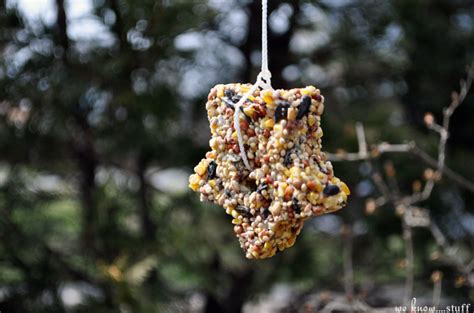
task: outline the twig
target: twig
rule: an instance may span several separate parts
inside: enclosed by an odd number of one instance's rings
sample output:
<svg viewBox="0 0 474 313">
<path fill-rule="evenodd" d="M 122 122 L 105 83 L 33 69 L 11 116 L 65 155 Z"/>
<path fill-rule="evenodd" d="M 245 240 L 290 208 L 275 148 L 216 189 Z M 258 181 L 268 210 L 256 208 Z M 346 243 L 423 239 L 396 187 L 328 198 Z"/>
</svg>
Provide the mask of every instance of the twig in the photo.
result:
<svg viewBox="0 0 474 313">
<path fill-rule="evenodd" d="M 443 110 L 443 118 L 442 125 L 437 124 L 431 114 L 429 112 L 425 117 L 425 123 L 429 129 L 433 130 L 439 134 L 438 155 L 436 170 L 435 174 L 429 177 L 422 191 L 414 194 L 405 200 L 409 204 L 413 204 L 417 202 L 423 201 L 429 198 L 436 182 L 442 178 L 444 167 L 445 169 L 446 149 L 446 145 L 449 134 L 449 127 L 451 118 L 454 112 L 464 100 L 472 84 L 472 80 L 474 75 L 474 65 L 468 68 L 467 80 L 460 80 L 460 92 L 453 92 L 451 97 L 452 99 L 450 105 Z"/>
<path fill-rule="evenodd" d="M 431 277 L 433 282 L 433 305 L 435 308 L 439 307 L 441 295 L 442 285 L 442 280 L 443 276 L 442 272 L 438 271 L 434 271 Z"/>
<path fill-rule="evenodd" d="M 439 134 L 438 152 L 436 160 L 418 147 L 414 141 L 402 144 L 391 144 L 383 142 L 373 146 L 368 154 L 364 129 L 361 123 L 356 123 L 356 131 L 358 143 L 358 152 L 352 153 L 327 154 L 328 158 L 333 161 L 369 161 L 376 158 L 385 153 L 412 153 L 435 169 L 434 173 L 429 176 L 422 190 L 403 197 L 399 195 L 398 184 L 395 177 L 395 169 L 391 163 L 386 163 L 385 167 L 386 175 L 389 181 L 390 189 L 382 176 L 377 170 L 372 174 L 372 178 L 379 191 L 382 195 L 373 204 L 379 206 L 391 202 L 396 209 L 402 208 L 403 216 L 402 220 L 403 238 L 405 243 L 406 275 L 403 303 L 408 304 L 413 294 L 414 280 L 414 253 L 412 228 L 418 226 L 429 227 L 437 245 L 441 247 L 444 252 L 465 275 L 471 273 L 474 267 L 474 261 L 467 265 L 457 257 L 449 245 L 446 239 L 434 222 L 432 222 L 427 211 L 413 206 L 417 203 L 426 200 L 431 196 L 434 186 L 444 175 L 474 193 L 474 184 L 470 181 L 448 168 L 445 163 L 446 159 L 446 147 L 449 136 L 449 130 L 450 120 L 454 112 L 464 100 L 472 84 L 474 73 L 474 65 L 469 67 L 466 80 L 461 80 L 459 93 L 453 91 L 450 105 L 443 110 L 443 117 L 442 126 L 436 123 L 432 114 L 426 114 L 424 121 L 428 128 Z M 434 283 L 433 302 L 438 305 L 441 292 L 441 279 L 437 279 Z M 344 255 L 345 276 L 349 270 L 346 266 L 346 255 Z M 350 286 L 346 285 L 346 294 Z"/>
<path fill-rule="evenodd" d="M 356 125 L 356 133 L 358 141 L 359 154 L 361 158 L 367 158 L 368 154 L 367 150 L 367 146 L 365 133 L 363 125 L 361 122 L 357 122 Z"/>
<path fill-rule="evenodd" d="M 414 193 L 411 197 L 403 199 L 407 205 L 416 203 L 425 200 L 429 198 L 436 182 L 440 180 L 443 174 L 454 180 L 460 185 L 474 193 L 474 183 L 473 183 L 446 167 L 445 161 L 446 157 L 446 146 L 449 135 L 449 129 L 451 117 L 455 111 L 465 99 L 471 87 L 474 76 L 474 65 L 468 67 L 466 80 L 460 80 L 460 91 L 452 93 L 450 105 L 443 110 L 443 117 L 442 126 L 436 123 L 431 113 L 426 114 L 424 120 L 428 128 L 439 134 L 438 155 L 436 160 L 432 158 L 418 147 L 415 142 L 403 144 L 391 144 L 382 142 L 373 147 L 371 153 L 367 153 L 367 146 L 364 129 L 360 122 L 356 122 L 356 131 L 358 143 L 358 153 L 350 153 L 326 154 L 331 161 L 355 161 L 368 160 L 372 158 L 376 158 L 383 153 L 404 153 L 411 152 L 418 156 L 431 166 L 435 167 L 436 171 L 434 175 L 428 179 L 422 191 Z"/>
<path fill-rule="evenodd" d="M 437 245 L 441 248 L 443 253 L 456 268 L 463 274 L 468 275 L 474 270 L 474 260 L 472 260 L 467 264 L 461 259 L 457 253 L 456 249 L 449 245 L 448 241 L 435 222 L 431 221 L 429 228 L 435 240 Z"/>
<path fill-rule="evenodd" d="M 389 189 L 382 176 L 379 172 L 376 172 L 372 174 L 372 179 L 385 200 L 383 203 L 384 204 L 388 201 L 393 201 L 395 200 Z"/>
<path fill-rule="evenodd" d="M 343 231 L 343 257 L 344 279 L 344 287 L 346 296 L 349 302 L 353 300 L 354 292 L 354 275 L 353 271 L 352 248 L 353 245 L 352 241 L 353 237 L 352 236 L 352 229 L 350 225 L 345 225 Z"/>
<path fill-rule="evenodd" d="M 455 172 L 449 168 L 445 165 L 441 171 L 443 174 L 445 176 L 456 182 L 460 186 L 465 188 L 474 193 L 474 183 L 468 180 L 459 174 Z M 413 147 L 412 145 L 411 151 L 414 155 L 418 157 L 423 161 L 434 168 L 438 167 L 437 166 L 437 160 L 431 157 L 431 156 L 421 149 L 413 142 Z"/>
<path fill-rule="evenodd" d="M 405 243 L 406 267 L 406 273 L 404 293 L 404 304 L 408 304 L 413 295 L 414 273 L 414 253 L 412 233 L 412 228 L 402 219 L 403 234 L 403 238 Z"/>
<path fill-rule="evenodd" d="M 331 153 L 325 153 L 329 160 L 333 162 L 354 161 L 363 161 L 377 159 L 383 154 L 390 153 L 411 153 L 430 166 L 436 169 L 438 165 L 438 160 L 432 157 L 418 146 L 414 141 L 402 144 L 392 144 L 384 142 L 378 144 L 371 147 L 370 153 L 363 157 L 360 152 L 353 153 L 341 152 L 335 154 Z M 438 169 L 444 176 L 452 180 L 462 187 L 474 193 L 474 183 L 465 178 L 445 165 L 442 169 Z"/>
</svg>

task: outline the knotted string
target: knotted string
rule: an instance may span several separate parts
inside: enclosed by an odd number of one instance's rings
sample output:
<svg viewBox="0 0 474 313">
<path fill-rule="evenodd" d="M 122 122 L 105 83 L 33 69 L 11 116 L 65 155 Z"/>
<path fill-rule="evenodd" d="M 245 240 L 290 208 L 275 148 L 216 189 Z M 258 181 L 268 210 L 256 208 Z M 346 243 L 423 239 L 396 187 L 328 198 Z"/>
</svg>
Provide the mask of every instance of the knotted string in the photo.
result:
<svg viewBox="0 0 474 313">
<path fill-rule="evenodd" d="M 267 38 L 267 0 L 262 0 L 262 59 L 261 70 L 254 85 L 250 89 L 235 105 L 234 118 L 234 127 L 236 131 L 237 135 L 240 153 L 243 162 L 246 168 L 251 171 L 250 165 L 246 154 L 240 127 L 240 109 L 243 104 L 259 87 L 263 90 L 265 89 L 269 89 L 273 90 L 271 83 L 271 73 L 268 68 L 268 61 Z"/>
</svg>

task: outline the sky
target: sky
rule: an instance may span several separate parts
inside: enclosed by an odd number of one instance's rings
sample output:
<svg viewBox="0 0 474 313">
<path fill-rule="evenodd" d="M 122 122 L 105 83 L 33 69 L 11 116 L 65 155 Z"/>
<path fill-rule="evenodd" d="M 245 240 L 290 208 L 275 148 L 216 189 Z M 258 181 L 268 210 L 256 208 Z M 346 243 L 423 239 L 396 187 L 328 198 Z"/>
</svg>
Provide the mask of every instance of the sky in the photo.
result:
<svg viewBox="0 0 474 313">
<path fill-rule="evenodd" d="M 78 41 L 85 40 L 91 40 L 106 41 L 111 39 L 106 27 L 96 16 L 92 15 L 93 5 L 92 0 L 65 0 L 66 7 L 65 7 L 68 20 L 68 34 L 70 38 Z M 11 8 L 17 6 L 22 15 L 31 23 L 42 22 L 47 25 L 53 24 L 56 19 L 56 9 L 55 0 L 7 0 L 7 8 Z"/>
</svg>

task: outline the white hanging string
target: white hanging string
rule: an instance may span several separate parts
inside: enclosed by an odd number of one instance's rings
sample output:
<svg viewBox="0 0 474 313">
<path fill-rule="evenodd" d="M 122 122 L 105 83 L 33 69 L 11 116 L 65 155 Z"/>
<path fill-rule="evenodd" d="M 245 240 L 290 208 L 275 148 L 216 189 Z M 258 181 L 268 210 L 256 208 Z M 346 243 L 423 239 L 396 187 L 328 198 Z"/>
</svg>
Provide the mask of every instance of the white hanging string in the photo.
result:
<svg viewBox="0 0 474 313">
<path fill-rule="evenodd" d="M 237 134 L 240 153 L 243 162 L 246 168 L 251 171 L 250 165 L 247 156 L 243 142 L 240 126 L 240 109 L 243 104 L 259 87 L 263 89 L 269 89 L 273 90 L 271 83 L 271 73 L 268 68 L 267 30 L 267 0 L 262 0 L 262 59 L 261 70 L 254 85 L 250 89 L 235 105 L 234 118 L 234 127 Z"/>
<path fill-rule="evenodd" d="M 268 59 L 267 36 L 267 0 L 262 0 L 262 58 L 261 71 L 259 75 L 261 74 L 261 79 L 265 80 L 265 85 L 268 89 L 272 89 L 271 84 L 271 74 L 268 67 Z M 258 76 L 257 81 L 258 83 Z"/>
</svg>

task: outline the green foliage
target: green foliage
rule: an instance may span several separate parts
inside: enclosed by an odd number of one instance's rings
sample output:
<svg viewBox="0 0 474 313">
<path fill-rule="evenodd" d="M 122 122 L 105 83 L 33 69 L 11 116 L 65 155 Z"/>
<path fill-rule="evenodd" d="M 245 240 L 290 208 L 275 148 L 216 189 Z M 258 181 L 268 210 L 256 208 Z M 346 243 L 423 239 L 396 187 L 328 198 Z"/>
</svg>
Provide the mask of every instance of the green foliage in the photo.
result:
<svg viewBox="0 0 474 313">
<path fill-rule="evenodd" d="M 71 25 L 76 21 L 57 13 L 64 9 L 69 16 L 73 1 L 55 0 L 53 22 L 29 19 L 15 2 L 0 1 L 0 275 L 0 311 L 5 312 L 162 312 L 189 311 L 188 302 L 197 294 L 203 298 L 205 312 L 240 312 L 244 302 L 258 299 L 276 284 L 285 283 L 303 294 L 322 290 L 343 291 L 343 224 L 361 230 L 353 236 L 353 260 L 356 291 L 363 295 L 377 292 L 377 286 L 401 286 L 406 273 L 401 223 L 392 206 L 386 205 L 367 215 L 365 200 L 379 196 L 369 176 L 377 169 L 383 170 L 387 156 L 368 163 L 334 163 L 336 174 L 347 181 L 353 193 L 347 209 L 309 222 L 294 247 L 268 260 L 252 261 L 245 259 L 233 234 L 229 216 L 219 207 L 200 202 L 197 195 L 187 191 L 170 192 L 166 187 L 182 186 L 167 175 L 165 184 L 157 185 L 157 175 L 168 169 L 189 172 L 206 151 L 209 132 L 204 105 L 209 88 L 217 83 L 254 80 L 257 69 L 254 60 L 259 47 L 259 1 L 198 1 L 110 0 L 92 1 L 90 17 L 100 24 L 103 37 L 75 38 Z M 474 54 L 474 5 L 463 1 L 404 1 L 321 1 L 270 1 L 271 20 L 278 19 L 277 12 L 290 12 L 281 31 L 269 33 L 270 68 L 277 88 L 316 84 L 326 98 L 323 145 L 326 151 L 358 150 L 354 122 L 363 121 L 369 144 L 385 141 L 396 143 L 413 140 L 432 155 L 437 154 L 437 138 L 423 128 L 423 113 L 431 110 L 438 119 Z M 472 194 L 445 179 L 435 189 L 433 198 L 423 203 L 450 241 L 454 242 L 466 259 L 472 246 Z M 415 293 L 431 289 L 430 272 L 441 269 L 446 275 L 442 291 L 460 301 L 468 302 L 469 289 L 456 283 L 462 275 L 455 266 L 432 258 L 439 250 L 427 233 L 415 232 Z M 473 99 L 472 92 L 453 117 L 447 160 L 448 166 L 470 179 L 474 175 L 473 160 Z M 411 193 L 414 180 L 422 180 L 425 165 L 411 155 L 391 155 L 401 193 Z M 400 305 L 401 299 L 386 299 L 387 303 Z"/>
</svg>

